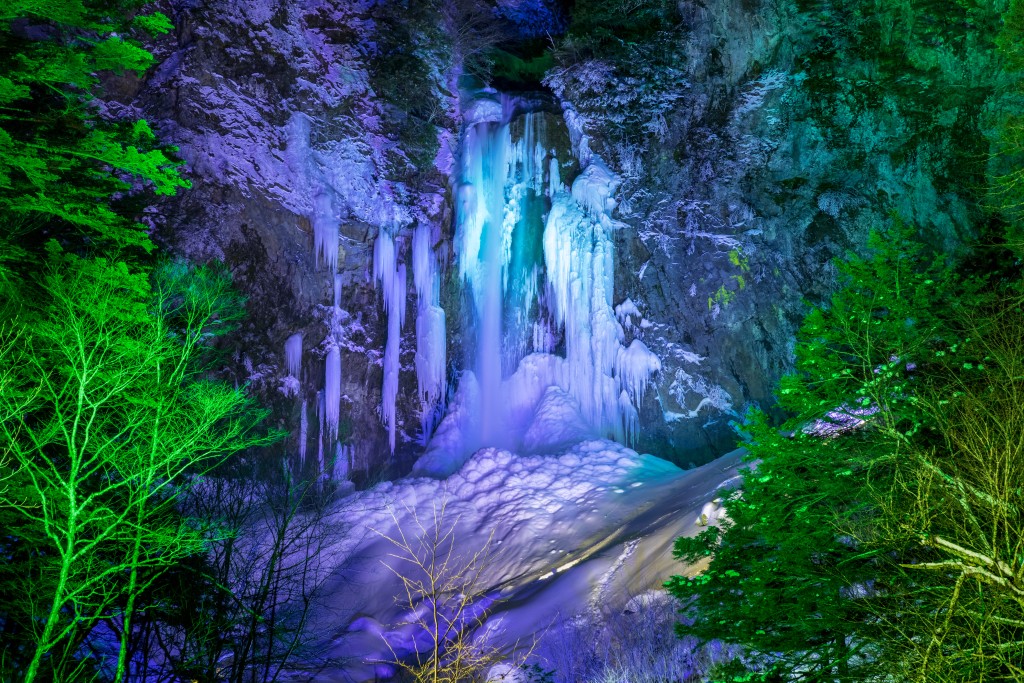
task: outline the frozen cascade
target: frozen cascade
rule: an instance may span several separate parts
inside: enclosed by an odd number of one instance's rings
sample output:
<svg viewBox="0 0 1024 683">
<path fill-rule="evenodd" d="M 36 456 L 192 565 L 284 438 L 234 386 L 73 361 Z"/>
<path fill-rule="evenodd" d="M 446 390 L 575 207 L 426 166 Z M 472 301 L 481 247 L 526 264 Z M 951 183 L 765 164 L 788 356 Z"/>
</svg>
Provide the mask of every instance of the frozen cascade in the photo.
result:
<svg viewBox="0 0 1024 683">
<path fill-rule="evenodd" d="M 469 286 L 473 296 L 477 337 L 475 370 L 480 387 L 480 424 L 485 441 L 498 442 L 504 440 L 496 433 L 500 424 L 498 399 L 501 377 L 502 284 L 505 265 L 503 257 L 506 162 L 510 138 L 507 121 L 503 115 L 498 122 L 490 116 L 479 117 L 467 130 L 461 162 L 455 246 L 459 259 L 459 274 Z M 471 112 L 486 111 L 493 115 L 494 107 L 477 106 L 469 108 Z M 491 101 L 489 97 L 480 101 Z"/>
<path fill-rule="evenodd" d="M 396 440 L 396 401 L 399 383 L 400 359 L 399 355 L 401 331 L 405 318 L 407 284 L 405 264 L 396 264 L 396 249 L 391 235 L 382 229 L 375 243 L 374 252 L 374 278 L 381 286 L 385 311 L 388 317 L 388 332 L 383 361 L 384 375 L 382 393 L 381 418 L 388 429 L 390 449 L 394 452 Z"/>
<path fill-rule="evenodd" d="M 301 370 L 302 352 L 303 336 L 301 331 L 290 336 L 285 343 L 285 351 L 286 367 L 289 374 L 296 379 L 300 379 Z"/>
<path fill-rule="evenodd" d="M 480 93 L 468 108 L 457 189 L 455 246 L 459 274 L 472 295 L 474 319 L 466 322 L 476 342 L 467 361 L 479 386 L 476 424 L 463 424 L 460 453 L 467 454 L 484 445 L 515 446 L 549 387 L 558 387 L 569 396 L 591 430 L 624 441 L 636 438 L 639 418 L 637 409 L 651 375 L 661 369 L 659 359 L 637 338 L 627 348 L 621 318 L 635 309 L 633 302 L 617 312 L 613 306 L 614 272 L 613 231 L 623 225 L 611 217 L 620 180 L 596 154 L 590 154 L 570 188 L 561 181 L 561 163 L 546 141 L 545 117 L 528 102 L 489 91 Z M 432 446 L 417 468 L 420 472 L 451 470 L 450 464 L 439 464 L 440 450 Z M 414 243 L 414 271 L 429 270 Z M 564 334 L 565 357 L 549 355 Z M 446 442 L 451 441 L 452 426 L 445 427 Z"/>
<path fill-rule="evenodd" d="M 308 435 L 308 417 L 307 412 L 308 408 L 306 399 L 303 399 L 300 416 L 299 445 L 298 443 L 299 455 L 299 465 L 300 471 L 304 466 L 306 458 Z"/>
<path fill-rule="evenodd" d="M 341 371 L 340 350 L 337 345 L 332 345 L 329 349 L 325 361 L 324 412 L 323 420 L 329 442 L 337 438 L 340 409 L 341 381 Z"/>
<path fill-rule="evenodd" d="M 413 233 L 413 272 L 418 304 L 416 327 L 416 354 L 415 358 L 418 389 L 421 402 L 421 432 L 426 436 L 432 432 L 436 413 L 434 407 L 442 396 L 445 385 L 446 351 L 446 329 L 445 312 L 439 305 L 439 278 L 436 259 L 432 246 L 431 227 L 426 224 L 419 224 Z"/>
</svg>

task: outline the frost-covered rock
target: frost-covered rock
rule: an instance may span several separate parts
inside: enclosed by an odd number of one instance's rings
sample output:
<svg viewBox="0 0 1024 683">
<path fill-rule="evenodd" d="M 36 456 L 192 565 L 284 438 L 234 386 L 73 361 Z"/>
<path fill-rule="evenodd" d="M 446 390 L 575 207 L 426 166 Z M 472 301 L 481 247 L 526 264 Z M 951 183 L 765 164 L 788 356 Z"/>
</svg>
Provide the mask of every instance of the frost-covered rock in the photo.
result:
<svg viewBox="0 0 1024 683">
<path fill-rule="evenodd" d="M 409 339 L 390 341 L 388 317 L 371 285 L 373 243 L 382 229 L 397 236 L 396 266 L 409 260 L 409 233 L 414 224 L 440 235 L 448 212 L 445 174 L 450 167 L 459 106 L 446 82 L 458 65 L 444 60 L 446 34 L 439 23 L 434 44 L 418 47 L 415 58 L 424 60 L 429 92 L 418 92 L 416 102 L 437 98 L 437 168 L 424 167 L 410 175 L 413 140 L 406 136 L 377 84 L 383 25 L 378 18 L 388 5 L 361 0 L 218 0 L 200 3 L 170 3 L 177 31 L 153 45 L 161 62 L 143 83 L 120 85 L 165 141 L 178 146 L 194 187 L 158 208 L 167 218 L 155 237 L 177 252 L 197 261 L 223 259 L 248 300 L 247 318 L 230 341 L 253 367 L 266 367 L 250 385 L 293 433 L 288 449 L 301 454 L 321 438 L 315 423 L 300 431 L 300 405 L 324 391 L 324 427 L 353 447 L 356 475 L 388 462 L 392 440 L 400 458 L 408 458 L 419 433 L 424 393 L 437 402 L 438 382 L 437 314 L 423 317 L 431 378 L 426 391 L 419 393 L 413 368 L 417 345 L 413 329 L 399 328 Z"/>
<path fill-rule="evenodd" d="M 631 228 L 616 231 L 615 298 L 642 302 L 652 326 L 642 330 L 642 341 L 660 360 L 663 367 L 639 412 L 641 448 L 699 462 L 711 451 L 729 449 L 736 441 L 730 422 L 753 404 L 770 410 L 777 379 L 791 367 L 793 338 L 807 302 L 824 302 L 838 280 L 831 260 L 866 247 L 868 231 L 890 222 L 893 211 L 917 226 L 925 241 L 949 252 L 966 239 L 981 213 L 969 168 L 988 151 L 986 123 L 1008 108 L 992 38 L 1000 20 L 996 5 L 979 6 L 978 23 L 944 26 L 940 40 L 914 28 L 920 9 L 908 0 L 877 4 L 870 0 L 824 0 L 811 6 L 791 0 L 685 0 L 669 4 L 673 30 L 612 51 L 567 51 L 545 81 L 561 99 L 574 144 L 580 155 L 597 154 L 621 180 L 614 217 Z M 836 37 L 825 54 L 818 43 L 822 29 Z M 577 183 L 590 205 L 603 203 Z M 879 25 L 892 26 L 891 34 L 870 28 Z M 872 17 L 860 24 L 853 16 Z"/>
</svg>

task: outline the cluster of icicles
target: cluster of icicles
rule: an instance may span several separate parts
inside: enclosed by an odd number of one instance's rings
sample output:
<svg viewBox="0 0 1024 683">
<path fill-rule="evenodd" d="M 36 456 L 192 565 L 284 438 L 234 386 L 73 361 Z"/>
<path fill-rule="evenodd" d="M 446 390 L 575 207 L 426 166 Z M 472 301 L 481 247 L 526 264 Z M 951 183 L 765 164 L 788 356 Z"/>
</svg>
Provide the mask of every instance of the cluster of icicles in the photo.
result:
<svg viewBox="0 0 1024 683">
<path fill-rule="evenodd" d="M 610 217 L 619 180 L 595 154 L 568 188 L 561 180 L 561 162 L 547 142 L 544 114 L 534 112 L 518 113 L 522 103 L 510 97 L 483 96 L 470 108 L 461 162 L 455 243 L 460 275 L 472 292 L 477 319 L 476 378 L 479 385 L 480 441 L 477 445 L 514 445 L 514 435 L 524 427 L 508 408 L 536 398 L 538 387 L 557 386 L 572 397 L 594 434 L 626 442 L 634 440 L 638 425 L 637 409 L 651 375 L 661 369 L 660 361 L 639 338 L 624 346 L 625 333 L 613 307 L 614 265 L 613 231 L 621 225 Z M 517 279 L 512 272 L 531 263 L 529 251 L 538 240 L 516 234 L 541 235 L 542 253 L 535 256 L 537 267 Z M 530 326 L 516 332 L 514 320 L 502 321 L 502 313 L 534 310 Z M 520 370 L 505 378 L 500 370 L 517 351 L 531 359 L 515 358 Z M 564 334 L 565 357 L 551 357 L 552 341 Z M 541 215 L 526 207 L 529 200 L 544 202 Z M 506 304 L 509 295 L 521 297 L 511 312 Z"/>
<path fill-rule="evenodd" d="M 345 479 L 351 467 L 353 456 L 353 447 L 338 442 L 338 432 L 341 397 L 341 364 L 339 324 L 341 315 L 340 303 L 342 284 L 342 275 L 333 274 L 333 304 L 331 310 L 331 332 L 326 340 L 325 373 L 324 388 L 317 392 L 316 409 L 319 420 L 319 435 L 317 461 L 318 472 L 323 476 L 327 473 L 328 465 L 325 449 L 334 446 L 332 476 L 337 480 Z M 292 385 L 298 387 L 301 376 L 303 336 L 300 332 L 292 335 L 285 341 L 285 365 Z M 304 398 L 301 406 L 299 432 L 299 468 L 305 467 L 308 436 L 308 401 Z"/>
<path fill-rule="evenodd" d="M 595 154 L 568 188 L 561 180 L 561 162 L 547 143 L 543 114 L 516 111 L 521 103 L 486 92 L 468 107 L 459 169 L 454 243 L 459 275 L 473 296 L 472 320 L 466 323 L 475 347 L 468 351 L 463 381 L 471 374 L 476 405 L 461 407 L 473 413 L 478 427 L 463 430 L 461 448 L 512 444 L 509 438 L 521 428 L 509 406 L 522 405 L 524 396 L 554 385 L 571 396 L 594 433 L 628 443 L 636 438 L 639 405 L 650 377 L 661 368 L 658 358 L 636 337 L 627 347 L 621 318 L 613 307 L 613 231 L 619 224 L 611 218 L 618 179 Z M 440 271 L 431 226 L 419 223 L 412 232 L 411 257 L 417 305 L 415 369 L 421 406 L 421 430 L 426 438 L 434 428 L 446 395 L 446 318 L 439 304 Z M 373 273 L 387 318 L 387 338 L 383 356 L 381 420 L 387 429 L 392 453 L 396 446 L 401 334 L 406 318 L 407 270 L 394 235 L 382 228 L 374 244 Z M 319 469 L 326 471 L 324 448 L 335 444 L 334 471 L 344 476 L 353 455 L 337 443 L 341 395 L 340 324 L 341 275 L 335 275 L 332 330 L 326 343 L 324 386 L 316 398 L 320 426 Z M 315 204 L 314 248 L 333 273 L 338 269 L 338 230 L 329 207 Z M 291 336 L 284 345 L 288 374 L 298 380 L 301 367 L 302 333 Z M 303 400 L 299 438 L 300 460 L 304 461 L 308 431 L 306 404 Z M 564 357 L 551 354 L 558 337 L 564 338 Z M 514 141 L 511 122 L 517 118 L 522 124 Z M 544 210 L 530 210 L 529 201 Z M 628 299 L 630 312 L 639 313 Z"/>
</svg>

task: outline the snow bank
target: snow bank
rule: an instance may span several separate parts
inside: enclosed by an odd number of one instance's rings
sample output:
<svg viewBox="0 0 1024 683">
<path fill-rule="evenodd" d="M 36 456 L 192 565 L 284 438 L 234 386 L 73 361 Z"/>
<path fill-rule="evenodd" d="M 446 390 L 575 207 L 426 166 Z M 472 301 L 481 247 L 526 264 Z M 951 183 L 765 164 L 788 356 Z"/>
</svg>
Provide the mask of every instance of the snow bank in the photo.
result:
<svg viewBox="0 0 1024 683">
<path fill-rule="evenodd" d="M 501 448 L 482 448 L 446 481 L 422 478 L 383 483 L 371 490 L 355 493 L 338 502 L 332 517 L 351 527 L 348 535 L 329 550 L 329 556 L 346 578 L 357 582 L 358 589 L 339 587 L 332 595 L 327 615 L 348 614 L 347 620 L 324 622 L 324 658 L 347 658 L 346 673 L 356 680 L 371 680 L 380 663 L 393 661 L 393 652 L 410 654 L 431 642 L 428 634 L 416 626 L 425 604 L 406 605 L 399 580 L 382 563 L 400 572 L 414 569 L 395 559 L 395 546 L 384 537 L 415 538 L 424 520 L 428 528 L 443 507 L 439 528 L 453 531 L 460 559 L 486 548 L 491 560 L 482 567 L 475 580 L 476 609 L 491 611 L 482 629 L 496 646 L 510 647 L 543 630 L 555 617 L 575 614 L 596 601 L 625 608 L 630 599 L 658 585 L 679 568 L 670 555 L 675 536 L 700 532 L 698 510 L 718 494 L 720 483 L 733 481 L 739 460 L 737 453 L 688 473 L 667 462 L 604 439 L 588 439 L 573 445 L 556 455 L 520 455 Z M 574 411 L 573 398 L 557 389 L 548 389 L 542 401 L 537 423 Z M 326 670 L 321 680 L 338 680 L 338 671 Z M 354 651 L 363 654 L 360 662 L 350 660 Z"/>
</svg>

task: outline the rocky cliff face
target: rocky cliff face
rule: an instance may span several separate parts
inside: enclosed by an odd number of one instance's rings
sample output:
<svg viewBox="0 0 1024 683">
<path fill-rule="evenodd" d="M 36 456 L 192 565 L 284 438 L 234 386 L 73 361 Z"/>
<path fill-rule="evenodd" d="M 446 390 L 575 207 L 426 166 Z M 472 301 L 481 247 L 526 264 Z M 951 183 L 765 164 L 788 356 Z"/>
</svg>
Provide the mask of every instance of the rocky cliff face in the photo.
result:
<svg viewBox="0 0 1024 683">
<path fill-rule="evenodd" d="M 325 385 L 325 359 L 333 345 L 341 348 L 341 399 L 338 440 L 350 465 L 365 472 L 408 458 L 415 451 L 419 420 L 415 378 L 403 371 L 399 405 L 402 436 L 392 457 L 379 416 L 386 320 L 373 280 L 373 243 L 380 230 L 392 231 L 406 260 L 411 226 L 425 224 L 439 243 L 450 221 L 446 171 L 451 167 L 457 105 L 444 80 L 455 67 L 441 26 L 430 25 L 431 15 L 414 7 L 403 15 L 402 33 L 395 36 L 395 15 L 367 2 L 343 0 L 226 0 L 222 2 L 176 2 L 165 8 L 178 27 L 175 37 L 155 47 L 163 63 L 147 80 L 126 94 L 186 161 L 194 188 L 162 205 L 157 235 L 173 252 L 195 260 L 222 259 L 248 298 L 246 323 L 231 340 L 232 374 L 269 402 L 280 425 L 294 431 L 285 448 L 295 458 L 302 452 L 313 468 L 320 446 L 318 395 Z M 301 333 L 302 356 L 299 377 L 291 377 L 285 365 L 285 340 Z M 414 332 L 407 324 L 401 348 L 402 370 L 413 369 Z M 398 38 L 409 42 L 398 47 L 417 53 L 398 70 L 387 60 L 400 59 L 388 45 Z M 380 94 L 404 89 L 415 104 L 401 108 Z M 336 452 L 325 442 L 324 467 L 330 467 Z M 335 273 L 340 281 L 339 311 L 334 308 Z M 426 29 L 437 30 L 436 44 L 426 45 Z"/>
<path fill-rule="evenodd" d="M 598 149 L 625 175 L 620 216 L 634 228 L 618 232 L 616 296 L 630 296 L 653 325 L 642 334 L 663 362 L 657 389 L 643 406 L 641 449 L 695 462 L 734 443 L 730 425 L 750 404 L 769 409 L 776 380 L 791 366 L 794 333 L 809 303 L 823 303 L 836 281 L 831 259 L 865 248 L 869 231 L 899 218 L 918 227 L 921 237 L 943 252 L 954 253 L 983 218 L 976 189 L 982 186 L 989 144 L 985 132 L 1004 105 L 993 42 L 1005 1 L 938 3 L 910 0 L 886 3 L 774 0 L 685 0 L 679 4 L 677 71 L 631 101 L 643 105 L 622 113 L 623 85 L 637 79 L 636 67 L 601 59 L 567 60 L 548 79 Z M 629 137 L 614 125 L 632 112 L 648 135 Z"/>
<path fill-rule="evenodd" d="M 802 4 L 802 0 L 684 0 L 679 3 L 672 66 L 659 66 L 668 84 L 649 93 L 642 78 L 596 56 L 564 60 L 546 81 L 562 100 L 577 153 L 600 152 L 623 178 L 618 217 L 629 226 L 616 231 L 616 305 L 629 298 L 639 311 L 625 327 L 661 357 L 662 368 L 642 407 L 639 448 L 683 463 L 701 463 L 734 443 L 729 423 L 753 403 L 768 408 L 773 384 L 791 363 L 793 333 L 805 309 L 802 300 L 821 301 L 835 282 L 829 259 L 865 244 L 868 231 L 900 214 L 943 250 L 962 243 L 979 213 L 969 182 L 984 172 L 985 122 L 999 109 L 997 69 L 989 41 L 1001 0 L 983 2 L 952 24 L 907 0 L 866 16 L 860 2 Z M 177 34 L 155 47 L 162 64 L 144 83 L 118 83 L 120 101 L 141 111 L 187 161 L 195 187 L 161 206 L 153 219 L 160 240 L 189 259 L 223 259 L 248 298 L 248 320 L 232 340 L 232 372 L 269 402 L 280 425 L 294 431 L 286 450 L 315 466 L 321 442 L 317 405 L 331 348 L 340 348 L 342 394 L 337 439 L 345 465 L 359 472 L 403 471 L 422 448 L 420 399 L 414 374 L 416 337 L 412 314 L 402 330 L 395 455 L 380 417 L 387 322 L 373 277 L 373 242 L 382 230 L 394 236 L 399 261 L 411 263 L 411 234 L 426 225 L 444 273 L 440 300 L 448 315 L 448 378 L 462 363 L 459 317 L 464 295 L 451 270 L 452 199 L 450 187 L 462 120 L 455 88 L 468 48 L 459 28 L 487 26 L 472 6 L 457 17 L 424 3 L 338 0 L 171 1 Z M 301 333 L 301 371 L 293 378 L 285 365 L 285 341 Z M 322 467 L 331 468 L 336 449 L 326 442 Z M 408 310 L 415 310 L 416 296 L 409 277 Z"/>
</svg>

